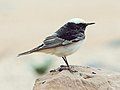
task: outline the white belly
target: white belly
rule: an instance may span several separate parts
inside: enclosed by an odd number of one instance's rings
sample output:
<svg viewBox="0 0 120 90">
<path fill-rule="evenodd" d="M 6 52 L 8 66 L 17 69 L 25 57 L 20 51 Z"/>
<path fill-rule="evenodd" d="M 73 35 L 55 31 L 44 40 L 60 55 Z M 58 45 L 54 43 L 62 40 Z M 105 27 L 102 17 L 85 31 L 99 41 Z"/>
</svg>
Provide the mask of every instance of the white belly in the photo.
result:
<svg viewBox="0 0 120 90">
<path fill-rule="evenodd" d="M 64 46 L 57 47 L 48 49 L 42 50 L 42 52 L 50 54 L 53 54 L 60 57 L 65 56 L 66 56 L 70 55 L 78 50 L 81 45 L 83 41 L 78 41 L 80 42 L 76 42 L 72 44 Z"/>
</svg>

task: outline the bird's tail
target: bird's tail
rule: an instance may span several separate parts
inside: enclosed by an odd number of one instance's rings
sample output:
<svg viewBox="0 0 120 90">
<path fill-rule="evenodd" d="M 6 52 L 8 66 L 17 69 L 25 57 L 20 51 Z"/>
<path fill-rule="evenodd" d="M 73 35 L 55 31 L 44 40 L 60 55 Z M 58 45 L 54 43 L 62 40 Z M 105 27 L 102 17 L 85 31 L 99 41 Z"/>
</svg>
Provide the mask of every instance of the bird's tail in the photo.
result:
<svg viewBox="0 0 120 90">
<path fill-rule="evenodd" d="M 18 57 L 24 55 L 31 54 L 31 53 L 39 51 L 40 49 L 43 45 L 43 44 L 31 50 L 18 54 L 17 58 Z"/>
</svg>

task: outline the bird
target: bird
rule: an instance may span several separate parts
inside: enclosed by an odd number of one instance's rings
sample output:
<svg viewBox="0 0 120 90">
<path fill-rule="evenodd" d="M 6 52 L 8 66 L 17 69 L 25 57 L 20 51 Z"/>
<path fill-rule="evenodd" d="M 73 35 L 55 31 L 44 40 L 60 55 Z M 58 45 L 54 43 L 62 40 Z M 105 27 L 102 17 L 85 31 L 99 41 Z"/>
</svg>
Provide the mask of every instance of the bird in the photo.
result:
<svg viewBox="0 0 120 90">
<path fill-rule="evenodd" d="M 48 54 L 55 55 L 59 57 L 63 57 L 62 58 L 66 64 L 69 71 L 70 70 L 71 70 L 66 57 L 72 54 L 77 51 L 80 47 L 82 43 L 85 39 L 85 31 L 87 26 L 95 24 L 94 22 L 88 23 L 90 22 L 86 22 L 82 19 L 78 18 L 73 18 L 69 20 L 61 27 L 55 32 L 51 35 L 47 37 L 43 40 L 43 43 L 36 47 L 32 49 L 22 53 L 18 54 L 18 57 L 24 55 L 31 54 L 35 52 L 42 52 Z"/>
</svg>

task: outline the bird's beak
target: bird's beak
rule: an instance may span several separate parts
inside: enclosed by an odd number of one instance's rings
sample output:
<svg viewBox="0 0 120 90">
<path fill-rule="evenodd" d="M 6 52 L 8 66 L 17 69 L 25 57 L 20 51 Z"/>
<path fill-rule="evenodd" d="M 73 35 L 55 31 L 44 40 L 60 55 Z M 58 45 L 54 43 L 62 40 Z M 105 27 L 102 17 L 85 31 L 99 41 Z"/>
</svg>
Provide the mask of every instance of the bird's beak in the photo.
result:
<svg viewBox="0 0 120 90">
<path fill-rule="evenodd" d="M 96 23 L 86 23 L 87 27 L 89 25 L 95 24 Z"/>
</svg>

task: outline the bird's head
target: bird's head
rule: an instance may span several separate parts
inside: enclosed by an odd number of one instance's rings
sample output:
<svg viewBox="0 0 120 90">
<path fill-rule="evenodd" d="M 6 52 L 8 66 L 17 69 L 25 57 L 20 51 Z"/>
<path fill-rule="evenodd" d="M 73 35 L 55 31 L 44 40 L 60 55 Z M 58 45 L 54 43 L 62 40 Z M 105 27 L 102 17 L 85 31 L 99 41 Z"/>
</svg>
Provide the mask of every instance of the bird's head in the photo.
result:
<svg viewBox="0 0 120 90">
<path fill-rule="evenodd" d="M 90 23 L 86 22 L 82 19 L 78 18 L 74 18 L 70 20 L 69 20 L 66 25 L 70 28 L 73 29 L 81 30 L 84 31 L 87 26 L 95 24 L 96 23 Z"/>
</svg>

